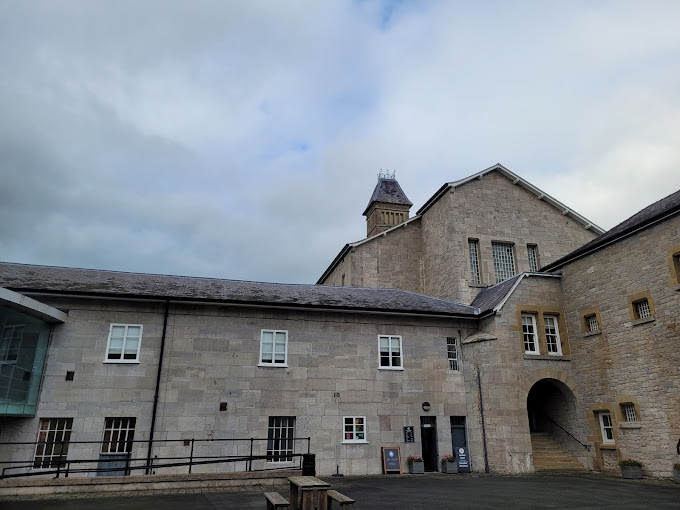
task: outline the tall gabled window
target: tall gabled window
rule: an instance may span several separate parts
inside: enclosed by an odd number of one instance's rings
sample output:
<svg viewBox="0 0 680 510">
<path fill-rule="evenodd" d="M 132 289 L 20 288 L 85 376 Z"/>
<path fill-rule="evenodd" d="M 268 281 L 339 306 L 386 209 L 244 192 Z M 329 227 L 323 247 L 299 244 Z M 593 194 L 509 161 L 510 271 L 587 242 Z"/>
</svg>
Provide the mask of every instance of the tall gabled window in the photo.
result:
<svg viewBox="0 0 680 510">
<path fill-rule="evenodd" d="M 533 272 L 537 272 L 539 270 L 538 251 L 537 245 L 533 244 L 527 244 L 527 251 L 529 266 L 529 270 Z"/>
<path fill-rule="evenodd" d="M 34 459 L 33 468 L 56 468 L 61 464 L 63 465 L 67 457 L 72 428 L 73 418 L 50 418 L 48 419 L 41 419 Z"/>
<path fill-rule="evenodd" d="M 128 363 L 135 363 L 139 361 L 139 355 L 142 333 L 142 325 L 111 324 L 110 329 L 105 362 Z"/>
<path fill-rule="evenodd" d="M 471 275 L 471 285 L 477 285 L 481 284 L 481 276 L 479 260 L 479 241 L 476 239 L 469 239 L 468 244 L 470 261 Z"/>
<path fill-rule="evenodd" d="M 492 243 L 492 251 L 496 284 L 506 280 L 515 274 L 515 265 L 514 260 L 513 245 L 509 243 Z"/>
<path fill-rule="evenodd" d="M 523 313 L 521 316 L 524 345 L 524 352 L 527 354 L 539 354 L 535 315 Z"/>
<path fill-rule="evenodd" d="M 449 368 L 451 370 L 459 371 L 459 352 L 457 338 L 453 337 L 447 337 L 447 349 Z"/>
<path fill-rule="evenodd" d="M 544 315 L 544 324 L 546 339 L 548 354 L 555 355 L 562 355 L 561 341 L 560 340 L 558 322 L 558 317 L 554 315 Z"/>
<path fill-rule="evenodd" d="M 379 340 L 380 368 L 385 369 L 403 369 L 402 359 L 402 341 L 401 336 L 380 335 Z"/>
<path fill-rule="evenodd" d="M 284 330 L 269 330 L 263 329 L 261 332 L 260 357 L 259 366 L 274 366 L 287 367 L 287 340 L 288 332 Z"/>
<path fill-rule="evenodd" d="M 267 450 L 268 461 L 273 462 L 287 462 L 293 460 L 294 446 L 295 417 L 288 416 L 286 417 L 269 417 L 268 437 Z"/>
<path fill-rule="evenodd" d="M 615 443 L 613 431 L 613 425 L 610 413 L 605 411 L 598 413 L 599 421 L 601 430 L 602 442 L 607 444 L 611 444 Z"/>
</svg>

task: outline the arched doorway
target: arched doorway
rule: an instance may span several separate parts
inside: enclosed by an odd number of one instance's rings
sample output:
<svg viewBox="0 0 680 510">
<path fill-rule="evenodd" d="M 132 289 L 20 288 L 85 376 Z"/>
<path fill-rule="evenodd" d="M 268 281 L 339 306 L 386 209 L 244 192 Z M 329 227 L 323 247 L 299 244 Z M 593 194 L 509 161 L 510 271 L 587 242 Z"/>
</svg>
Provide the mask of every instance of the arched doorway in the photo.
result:
<svg viewBox="0 0 680 510">
<path fill-rule="evenodd" d="M 583 456 L 583 446 L 577 438 L 580 434 L 579 420 L 574 393 L 565 383 L 556 379 L 546 378 L 538 381 L 529 390 L 527 398 L 527 410 L 532 446 L 534 466 L 535 470 L 570 469 L 584 469 L 584 464 L 577 458 Z"/>
</svg>

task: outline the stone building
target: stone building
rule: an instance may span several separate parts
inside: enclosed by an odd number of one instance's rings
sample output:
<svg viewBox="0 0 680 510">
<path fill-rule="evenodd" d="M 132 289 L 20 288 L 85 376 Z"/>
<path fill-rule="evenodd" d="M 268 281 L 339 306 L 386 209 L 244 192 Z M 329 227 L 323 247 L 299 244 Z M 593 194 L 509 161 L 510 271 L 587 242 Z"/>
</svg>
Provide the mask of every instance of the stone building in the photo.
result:
<svg viewBox="0 0 680 510">
<path fill-rule="evenodd" d="M 641 459 L 649 476 L 669 476 L 680 437 L 680 381 L 676 323 L 680 301 L 680 192 L 656 203 L 607 232 L 499 164 L 465 179 L 444 185 L 410 218 L 411 203 L 392 175 L 382 174 L 365 211 L 368 238 L 345 246 L 315 285 L 288 285 L 0 263 L 0 442 L 56 440 L 105 442 L 71 447 L 65 453 L 32 445 L 0 447 L 0 462 L 28 461 L 35 473 L 63 454 L 76 463 L 79 459 L 113 459 L 122 452 L 139 459 L 185 456 L 195 440 L 266 438 L 255 446 L 259 467 L 286 467 L 291 453 L 315 452 L 318 473 L 370 474 L 382 472 L 381 447 L 400 447 L 404 470 L 407 455 L 423 455 L 429 471 L 439 471 L 438 458 L 468 446 L 473 471 L 516 473 L 548 468 L 612 469 L 623 456 Z M 251 445 L 234 441 L 220 445 L 219 455 L 245 455 Z M 142 442 L 118 450 L 111 436 L 156 441 L 152 449 Z M 202 471 L 234 469 L 234 465 L 206 464 Z M 214 455 L 205 442 L 196 454 Z"/>
</svg>

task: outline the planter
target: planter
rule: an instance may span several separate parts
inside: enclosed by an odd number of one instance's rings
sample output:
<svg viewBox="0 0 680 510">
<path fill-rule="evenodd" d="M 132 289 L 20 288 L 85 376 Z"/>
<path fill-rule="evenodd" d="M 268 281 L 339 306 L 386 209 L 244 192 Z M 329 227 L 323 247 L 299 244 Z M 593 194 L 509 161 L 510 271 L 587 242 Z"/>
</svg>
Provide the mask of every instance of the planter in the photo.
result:
<svg viewBox="0 0 680 510">
<path fill-rule="evenodd" d="M 424 462 L 419 462 L 415 461 L 417 462 L 409 462 L 409 472 L 412 474 L 424 474 Z"/>
<path fill-rule="evenodd" d="M 680 484 L 680 470 L 674 469 L 673 470 L 673 478 L 676 484 Z"/>
<path fill-rule="evenodd" d="M 458 469 L 457 462 L 443 462 L 442 464 L 441 462 L 442 469 L 442 473 L 453 474 L 454 474 L 458 473 Z"/>
<path fill-rule="evenodd" d="M 621 471 L 623 479 L 643 479 L 642 469 L 640 466 L 621 466 Z"/>
</svg>

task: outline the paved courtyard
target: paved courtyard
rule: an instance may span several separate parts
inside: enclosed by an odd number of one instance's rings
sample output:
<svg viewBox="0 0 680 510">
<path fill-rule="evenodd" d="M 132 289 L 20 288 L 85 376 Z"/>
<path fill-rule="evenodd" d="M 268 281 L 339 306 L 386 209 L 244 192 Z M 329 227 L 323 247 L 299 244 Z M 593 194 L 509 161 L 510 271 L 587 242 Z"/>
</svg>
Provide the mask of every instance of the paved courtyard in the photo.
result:
<svg viewBox="0 0 680 510">
<path fill-rule="evenodd" d="M 357 501 L 354 509 L 407 509 L 412 510 L 459 509 L 561 509 L 566 508 L 589 509 L 680 509 L 680 485 L 662 482 L 633 481 L 587 476 L 541 476 L 509 477 L 485 475 L 426 475 L 411 477 L 392 476 L 330 479 L 331 485 Z M 100 510 L 197 510 L 266 509 L 263 491 L 230 492 L 169 493 L 141 496 L 132 496 L 19 500 L 0 501 L 2 510 L 57 510 L 74 508 Z M 287 490 L 282 487 L 278 491 L 287 496 Z"/>
</svg>

